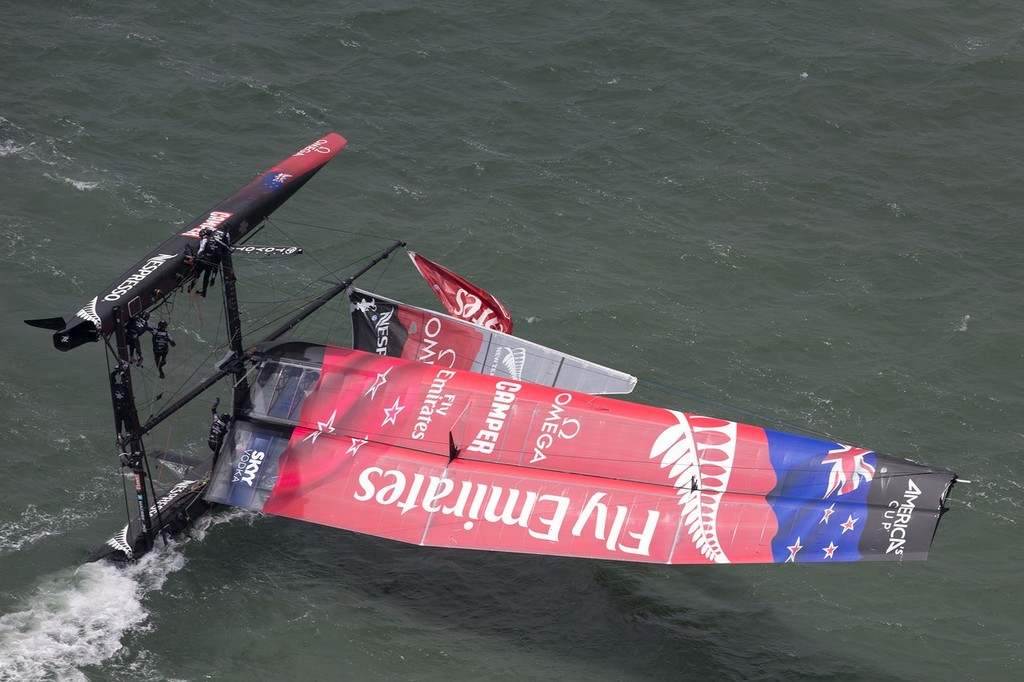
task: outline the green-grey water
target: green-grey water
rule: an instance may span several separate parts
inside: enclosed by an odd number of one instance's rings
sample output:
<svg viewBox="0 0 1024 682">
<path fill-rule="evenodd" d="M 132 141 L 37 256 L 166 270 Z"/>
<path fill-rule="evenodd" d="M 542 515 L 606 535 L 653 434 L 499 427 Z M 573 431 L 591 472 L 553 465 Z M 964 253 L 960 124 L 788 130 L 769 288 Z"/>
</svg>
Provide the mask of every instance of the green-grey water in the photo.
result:
<svg viewBox="0 0 1024 682">
<path fill-rule="evenodd" d="M 4 367 L 0 378 L 0 679 L 163 680 L 252 679 L 565 680 L 1017 679 L 1024 672 L 1021 503 L 1022 331 L 1024 11 L 1014 3 L 588 2 L 209 2 L 40 1 L 0 3 L 0 246 Z M 346 135 L 350 145 L 274 217 L 309 254 L 301 260 L 242 263 L 241 279 L 278 292 L 336 269 L 395 237 L 486 287 L 510 307 L 519 335 L 621 369 L 677 392 L 638 391 L 639 400 L 773 425 L 781 421 L 959 472 L 973 483 L 957 485 L 926 564 L 665 567 L 422 549 L 272 517 L 223 514 L 208 528 L 126 570 L 81 563 L 125 519 L 100 345 L 61 354 L 25 318 L 69 315 L 158 242 L 268 166 L 330 130 Z M 396 262 L 370 284 L 382 293 L 430 306 L 430 295 L 407 263 Z M 175 332 L 201 346 L 205 339 L 183 315 Z M 201 448 L 204 425 L 172 434 Z"/>
</svg>

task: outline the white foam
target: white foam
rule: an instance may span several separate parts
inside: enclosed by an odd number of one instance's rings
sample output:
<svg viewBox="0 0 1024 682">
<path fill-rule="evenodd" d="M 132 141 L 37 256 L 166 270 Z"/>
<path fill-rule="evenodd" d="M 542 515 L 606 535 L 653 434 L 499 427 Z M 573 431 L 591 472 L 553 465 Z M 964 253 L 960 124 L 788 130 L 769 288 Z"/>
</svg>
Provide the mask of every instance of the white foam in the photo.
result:
<svg viewBox="0 0 1024 682">
<path fill-rule="evenodd" d="M 118 654 L 123 648 L 122 639 L 127 633 L 145 628 L 149 613 L 143 602 L 147 593 L 161 588 L 170 574 L 185 566 L 185 558 L 174 542 L 151 551 L 136 564 L 119 569 L 107 563 L 88 563 L 74 571 L 46 577 L 32 596 L 25 599 L 21 609 L 0 617 L 0 680 L 33 679 L 88 680 L 79 668 L 101 663 Z M 132 654 L 145 657 L 144 652 Z"/>
<path fill-rule="evenodd" d="M 26 148 L 25 146 L 17 144 L 11 140 L 0 142 L 0 159 L 9 156 L 15 156 L 22 157 L 22 152 L 24 152 Z"/>
<path fill-rule="evenodd" d="M 99 182 L 76 180 L 68 177 L 46 173 L 45 176 L 51 179 L 63 182 L 70 185 L 80 191 L 89 191 L 95 189 L 99 186 Z"/>
</svg>

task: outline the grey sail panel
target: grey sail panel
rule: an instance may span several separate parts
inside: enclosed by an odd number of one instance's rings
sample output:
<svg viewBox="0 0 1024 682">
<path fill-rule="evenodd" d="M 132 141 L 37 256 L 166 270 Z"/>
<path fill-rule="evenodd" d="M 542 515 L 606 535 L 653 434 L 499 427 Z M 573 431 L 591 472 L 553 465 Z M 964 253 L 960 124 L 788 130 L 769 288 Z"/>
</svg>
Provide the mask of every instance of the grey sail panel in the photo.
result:
<svg viewBox="0 0 1024 682">
<path fill-rule="evenodd" d="M 631 375 L 507 334 L 468 323 L 448 315 L 406 304 L 363 290 L 353 289 L 350 295 L 353 324 L 353 346 L 360 350 L 506 378 L 592 394 L 627 394 L 633 390 L 637 380 Z"/>
</svg>

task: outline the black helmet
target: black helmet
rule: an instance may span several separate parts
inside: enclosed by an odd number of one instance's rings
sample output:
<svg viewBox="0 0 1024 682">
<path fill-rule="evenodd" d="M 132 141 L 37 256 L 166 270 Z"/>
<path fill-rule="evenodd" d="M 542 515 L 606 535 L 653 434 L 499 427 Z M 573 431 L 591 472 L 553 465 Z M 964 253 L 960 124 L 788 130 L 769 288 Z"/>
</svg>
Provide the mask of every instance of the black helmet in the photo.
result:
<svg viewBox="0 0 1024 682">
<path fill-rule="evenodd" d="M 167 322 L 163 320 L 159 322 L 158 326 L 160 330 L 165 330 L 167 327 Z"/>
<path fill-rule="evenodd" d="M 150 318 L 150 312 L 148 311 L 143 311 L 142 315 L 142 319 L 147 320 Z"/>
<path fill-rule="evenodd" d="M 210 231 L 208 228 L 204 228 L 199 231 L 199 235 L 202 237 L 205 237 L 210 235 Z"/>
<path fill-rule="evenodd" d="M 221 413 L 220 416 L 221 421 L 226 422 L 230 420 L 230 414 L 228 413 Z"/>
</svg>

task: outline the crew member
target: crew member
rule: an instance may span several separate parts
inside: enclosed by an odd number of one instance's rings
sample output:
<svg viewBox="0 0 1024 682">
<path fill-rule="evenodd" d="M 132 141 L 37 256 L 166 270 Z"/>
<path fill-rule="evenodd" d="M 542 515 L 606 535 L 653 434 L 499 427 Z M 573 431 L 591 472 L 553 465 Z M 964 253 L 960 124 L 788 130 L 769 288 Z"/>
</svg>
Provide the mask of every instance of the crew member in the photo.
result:
<svg viewBox="0 0 1024 682">
<path fill-rule="evenodd" d="M 211 263 L 210 274 L 210 285 L 215 285 L 217 274 L 225 252 L 232 250 L 230 243 L 230 236 L 224 231 L 218 228 L 213 228 L 208 235 L 207 249 Z M 204 285 L 204 293 L 206 288 Z"/>
<path fill-rule="evenodd" d="M 200 295 L 205 297 L 209 286 L 216 283 L 217 268 L 219 268 L 224 251 L 231 249 L 229 236 L 223 230 L 205 228 L 199 231 L 200 240 L 196 254 L 196 275 L 189 287 L 190 293 L 201 275 L 203 280 Z"/>
<path fill-rule="evenodd" d="M 208 444 L 211 450 L 216 454 L 220 449 L 229 426 L 230 416 L 228 413 L 217 413 L 217 404 L 219 404 L 219 398 L 216 404 L 211 408 L 212 420 L 208 438 Z"/>
<path fill-rule="evenodd" d="M 211 247 L 210 239 L 211 229 L 204 228 L 199 231 L 200 240 L 195 257 L 195 276 L 189 284 L 188 291 L 190 294 L 195 287 L 197 282 L 201 276 L 203 280 L 202 288 L 198 295 L 205 297 L 209 283 L 211 271 L 213 267 L 210 251 Z"/>
<path fill-rule="evenodd" d="M 166 358 L 169 350 L 169 346 L 176 346 L 175 342 L 167 330 L 167 321 L 160 321 L 156 330 L 150 329 L 152 336 L 152 343 L 155 363 L 159 373 L 160 378 L 166 378 L 163 369 L 166 363 Z"/>
<path fill-rule="evenodd" d="M 139 367 L 143 367 L 143 357 L 141 349 L 140 338 L 143 334 L 153 330 L 148 323 L 150 314 L 147 310 L 132 317 L 129 321 L 125 329 L 128 354 L 130 362 L 134 361 Z"/>
<path fill-rule="evenodd" d="M 119 363 L 110 375 L 111 394 L 113 402 L 116 431 L 119 445 L 122 443 L 122 435 L 125 427 L 130 425 L 130 404 L 128 388 L 126 381 L 126 370 L 129 363 Z"/>
</svg>

